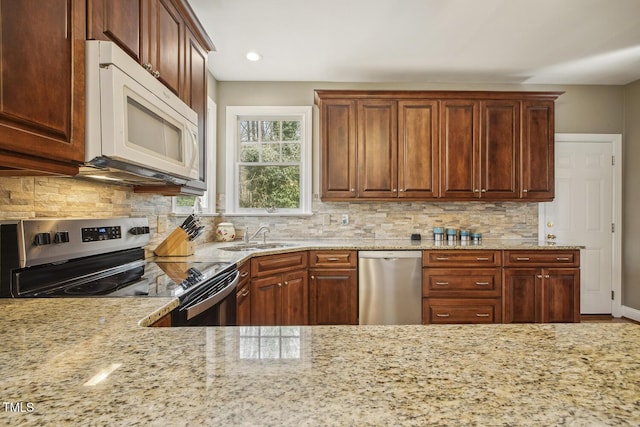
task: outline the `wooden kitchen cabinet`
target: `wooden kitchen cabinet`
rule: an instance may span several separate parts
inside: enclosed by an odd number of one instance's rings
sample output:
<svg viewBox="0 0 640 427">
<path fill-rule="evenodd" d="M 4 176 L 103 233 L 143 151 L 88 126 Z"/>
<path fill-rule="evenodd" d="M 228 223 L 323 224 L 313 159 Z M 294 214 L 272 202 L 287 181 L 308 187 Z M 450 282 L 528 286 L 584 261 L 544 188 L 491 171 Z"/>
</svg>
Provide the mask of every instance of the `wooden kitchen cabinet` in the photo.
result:
<svg viewBox="0 0 640 427">
<path fill-rule="evenodd" d="M 447 100 L 442 102 L 441 111 L 442 122 L 440 127 L 442 152 L 440 161 L 441 167 L 441 194 L 443 198 L 460 199 L 488 198 L 492 200 L 511 200 L 519 197 L 520 154 L 520 119 L 519 108 L 520 102 L 516 100 Z"/>
<path fill-rule="evenodd" d="M 359 198 L 390 198 L 397 197 L 397 105 L 396 101 L 378 100 L 358 100 L 357 119 L 358 126 L 357 141 L 358 176 L 357 183 L 357 194 Z"/>
<path fill-rule="evenodd" d="M 439 107 L 437 100 L 407 100 L 398 102 L 398 197 L 409 199 L 432 199 L 439 196 L 439 157 L 438 130 Z"/>
<path fill-rule="evenodd" d="M 27 0 L 15 1 L 1 0 L 0 5 L 0 92 L 2 96 L 0 109 L 0 176 L 50 174 L 75 175 L 78 171 L 77 163 L 84 160 L 85 118 L 84 44 L 86 0 L 52 1 L 44 3 L 38 0 Z"/>
<path fill-rule="evenodd" d="M 429 250 L 423 252 L 422 294 L 423 298 L 423 324 L 440 323 L 500 323 L 502 319 L 501 298 L 502 294 L 501 251 L 495 250 L 477 250 Z"/>
<path fill-rule="evenodd" d="M 308 259 L 306 250 L 292 253 L 261 256 L 251 260 L 251 308 L 251 325 L 257 326 L 276 325 L 307 325 L 309 321 Z"/>
<path fill-rule="evenodd" d="M 580 322 L 580 251 L 562 251 L 543 250 L 539 251 L 504 251 L 503 285 L 503 310 L 505 323 L 515 323 Z"/>
<path fill-rule="evenodd" d="M 320 251 L 310 251 L 309 285 L 310 289 L 310 324 L 315 325 L 358 324 L 357 251 L 327 250 Z"/>
<path fill-rule="evenodd" d="M 236 299 L 236 326 L 247 326 L 251 325 L 251 296 L 250 289 L 251 285 L 250 266 L 250 262 L 247 261 L 238 266 L 239 276 L 239 281 L 237 286 Z"/>
<path fill-rule="evenodd" d="M 522 114 L 522 186 L 521 198 L 530 201 L 553 201 L 555 189 L 554 160 L 554 145 L 555 141 L 554 128 L 554 101 L 536 100 L 536 101 L 523 101 Z"/>
<path fill-rule="evenodd" d="M 353 200 L 484 200 L 488 201 L 553 200 L 553 167 L 554 101 L 562 92 L 391 91 L 316 91 L 315 101 L 320 110 L 321 160 L 321 198 L 326 201 Z"/>
</svg>

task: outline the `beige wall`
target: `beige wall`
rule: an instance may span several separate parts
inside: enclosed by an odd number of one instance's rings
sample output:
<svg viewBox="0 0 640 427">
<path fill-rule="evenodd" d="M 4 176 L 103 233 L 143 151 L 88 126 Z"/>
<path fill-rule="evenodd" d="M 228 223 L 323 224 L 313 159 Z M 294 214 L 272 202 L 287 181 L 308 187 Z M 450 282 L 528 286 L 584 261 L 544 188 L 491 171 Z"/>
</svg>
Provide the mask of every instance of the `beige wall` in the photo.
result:
<svg viewBox="0 0 640 427">
<path fill-rule="evenodd" d="M 636 163 L 640 160 L 640 80 L 625 87 L 625 99 L 623 151 L 623 285 L 622 301 L 625 306 L 640 310 L 640 219 L 640 193 L 637 186 L 640 181 L 640 169 Z"/>
</svg>

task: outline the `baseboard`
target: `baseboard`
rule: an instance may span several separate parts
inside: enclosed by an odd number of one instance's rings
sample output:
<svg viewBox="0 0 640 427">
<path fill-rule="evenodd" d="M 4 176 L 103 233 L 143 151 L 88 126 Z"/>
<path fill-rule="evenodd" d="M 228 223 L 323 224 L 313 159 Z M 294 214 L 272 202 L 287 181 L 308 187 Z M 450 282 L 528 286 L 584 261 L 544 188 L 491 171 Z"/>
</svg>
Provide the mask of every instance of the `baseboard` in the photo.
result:
<svg viewBox="0 0 640 427">
<path fill-rule="evenodd" d="M 623 305 L 622 308 L 622 316 L 636 321 L 640 322 L 640 310 L 635 309 L 630 307 L 627 307 Z"/>
</svg>

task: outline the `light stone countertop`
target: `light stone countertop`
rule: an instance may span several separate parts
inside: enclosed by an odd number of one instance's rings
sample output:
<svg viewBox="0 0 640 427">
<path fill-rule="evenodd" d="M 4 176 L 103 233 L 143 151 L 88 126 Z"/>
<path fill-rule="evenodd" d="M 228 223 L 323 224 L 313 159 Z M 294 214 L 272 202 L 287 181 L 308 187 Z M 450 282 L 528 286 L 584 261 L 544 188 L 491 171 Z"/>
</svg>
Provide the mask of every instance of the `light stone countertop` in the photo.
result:
<svg viewBox="0 0 640 427">
<path fill-rule="evenodd" d="M 458 425 L 579 426 L 640 425 L 640 326 L 635 324 L 603 323 L 524 325 L 334 326 L 301 327 L 145 328 L 138 325 L 139 319 L 170 301 L 162 298 L 0 299 L 0 393 L 3 403 L 0 425 L 116 425 L 121 426 L 280 425 L 302 426 L 336 425 Z M 105 370 L 112 372 L 102 381 L 90 386 L 87 381 Z"/>
</svg>

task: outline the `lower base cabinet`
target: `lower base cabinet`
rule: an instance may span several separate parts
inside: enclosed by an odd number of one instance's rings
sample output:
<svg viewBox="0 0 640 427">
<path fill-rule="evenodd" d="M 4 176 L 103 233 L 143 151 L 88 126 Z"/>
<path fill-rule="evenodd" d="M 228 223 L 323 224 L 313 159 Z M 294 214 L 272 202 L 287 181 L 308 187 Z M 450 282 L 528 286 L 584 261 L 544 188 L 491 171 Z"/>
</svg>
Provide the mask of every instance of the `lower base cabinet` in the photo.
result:
<svg viewBox="0 0 640 427">
<path fill-rule="evenodd" d="M 547 250 L 534 252 L 514 251 L 505 251 L 503 275 L 504 288 L 503 298 L 504 323 L 541 323 L 564 322 L 580 322 L 580 251 L 555 251 Z"/>
<path fill-rule="evenodd" d="M 424 300 L 423 307 L 423 323 L 428 324 L 448 324 L 453 323 L 457 324 L 476 323 L 500 323 L 502 319 L 501 312 L 501 303 L 500 299 L 489 299 L 485 298 L 477 299 L 467 299 L 455 298 L 449 299 L 441 298 Z"/>
<path fill-rule="evenodd" d="M 268 255 L 251 259 L 251 285 L 250 289 L 251 299 L 250 314 L 251 326 L 309 325 L 309 297 L 307 252 L 303 251 L 285 254 Z"/>
<path fill-rule="evenodd" d="M 310 291 L 310 325 L 358 325 L 358 318 L 357 305 L 358 301 L 357 280 L 357 251 L 310 251 L 309 285 Z"/>
<path fill-rule="evenodd" d="M 238 266 L 239 274 L 240 276 L 236 294 L 236 325 L 241 326 L 247 326 L 251 325 L 251 298 L 250 289 L 251 285 L 250 280 L 251 279 L 250 272 L 250 262 L 245 262 Z"/>
</svg>

